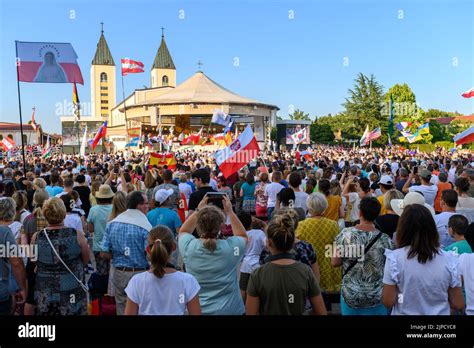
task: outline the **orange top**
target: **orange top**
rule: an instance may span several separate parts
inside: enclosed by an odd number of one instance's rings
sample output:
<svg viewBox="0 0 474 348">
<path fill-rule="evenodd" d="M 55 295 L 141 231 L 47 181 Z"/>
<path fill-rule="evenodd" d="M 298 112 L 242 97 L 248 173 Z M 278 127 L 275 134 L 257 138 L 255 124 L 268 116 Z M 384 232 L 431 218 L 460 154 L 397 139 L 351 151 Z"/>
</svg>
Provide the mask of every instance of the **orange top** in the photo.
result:
<svg viewBox="0 0 474 348">
<path fill-rule="evenodd" d="M 452 189 L 451 183 L 447 182 L 446 183 L 440 182 L 437 184 L 438 190 L 436 197 L 435 198 L 434 207 L 436 212 L 441 212 L 442 210 L 440 203 L 442 191 L 449 189 Z"/>
<path fill-rule="evenodd" d="M 331 195 L 326 197 L 328 203 L 328 207 L 327 209 L 323 214 L 323 216 L 331 220 L 333 220 L 337 222 L 339 218 L 339 209 L 342 204 L 342 200 L 341 196 L 340 196 Z"/>
</svg>

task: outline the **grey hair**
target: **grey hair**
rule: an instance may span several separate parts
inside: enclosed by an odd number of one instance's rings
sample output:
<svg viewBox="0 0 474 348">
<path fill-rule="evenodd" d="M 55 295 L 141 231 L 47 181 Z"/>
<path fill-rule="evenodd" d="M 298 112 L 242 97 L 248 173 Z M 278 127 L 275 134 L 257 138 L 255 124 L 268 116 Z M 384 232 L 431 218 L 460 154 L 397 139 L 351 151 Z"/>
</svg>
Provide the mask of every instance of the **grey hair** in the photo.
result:
<svg viewBox="0 0 474 348">
<path fill-rule="evenodd" d="M 13 169 L 9 168 L 5 168 L 7 169 L 4 169 L 3 174 L 5 178 L 13 178 Z"/>
<path fill-rule="evenodd" d="M 322 194 L 318 192 L 314 193 L 312 193 L 307 199 L 306 203 L 309 211 L 311 215 L 321 215 L 328 207 L 328 203 L 326 197 Z"/>
<path fill-rule="evenodd" d="M 13 221 L 15 217 L 16 213 L 16 204 L 12 197 L 3 197 L 1 198 L 0 199 L 0 221 Z"/>
</svg>

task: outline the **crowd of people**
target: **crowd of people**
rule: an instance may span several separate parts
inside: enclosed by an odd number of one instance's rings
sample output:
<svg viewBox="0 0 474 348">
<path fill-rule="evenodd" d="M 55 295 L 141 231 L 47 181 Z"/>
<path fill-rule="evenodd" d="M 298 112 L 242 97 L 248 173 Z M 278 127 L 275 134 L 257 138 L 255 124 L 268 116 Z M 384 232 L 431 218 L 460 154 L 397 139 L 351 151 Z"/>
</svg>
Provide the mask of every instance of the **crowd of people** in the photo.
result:
<svg viewBox="0 0 474 348">
<path fill-rule="evenodd" d="M 7 254 L 0 256 L 0 313 L 4 315 L 84 315 L 88 314 L 147 315 L 295 315 L 473 315 L 474 310 L 474 155 L 469 152 L 448 152 L 440 149 L 430 154 L 398 148 L 372 149 L 320 145 L 309 148 L 304 154 L 293 151 L 265 151 L 229 178 L 223 176 L 210 153 L 187 150 L 175 152 L 177 167 L 149 166 L 148 156 L 140 153 L 91 154 L 85 159 L 74 155 L 56 154 L 47 160 L 29 155 L 25 166 L 20 160 L 4 160 L 0 167 L 0 249 Z M 17 250 L 28 250 L 27 254 L 11 253 Z"/>
</svg>

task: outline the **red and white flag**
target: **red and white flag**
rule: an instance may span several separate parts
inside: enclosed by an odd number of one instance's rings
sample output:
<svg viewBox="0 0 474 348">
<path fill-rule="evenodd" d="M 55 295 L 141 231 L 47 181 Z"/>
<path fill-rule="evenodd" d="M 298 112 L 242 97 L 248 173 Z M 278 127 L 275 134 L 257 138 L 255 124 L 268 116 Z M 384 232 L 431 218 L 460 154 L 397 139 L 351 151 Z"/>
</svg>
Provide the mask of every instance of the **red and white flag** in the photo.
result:
<svg viewBox="0 0 474 348">
<path fill-rule="evenodd" d="M 78 57 L 70 43 L 27 42 L 22 42 L 16 41 L 17 55 L 17 65 L 19 76 L 19 81 L 25 82 L 44 83 L 75 83 L 84 84 L 80 68 L 77 62 Z"/>
<path fill-rule="evenodd" d="M 465 98 L 469 98 L 474 97 L 474 87 L 470 89 L 462 94 L 463 97 Z"/>
<path fill-rule="evenodd" d="M 203 128 L 203 126 L 198 133 L 194 133 L 185 138 L 181 141 L 181 145 L 197 145 L 199 144 Z"/>
<path fill-rule="evenodd" d="M 220 170 L 226 178 L 237 172 L 255 158 L 258 157 L 260 150 L 259 146 L 251 128 L 248 124 L 246 129 L 228 146 L 222 150 L 216 152 L 214 155 L 217 164 Z"/>
<path fill-rule="evenodd" d="M 474 126 L 471 126 L 471 127 L 464 131 L 456 135 L 453 139 L 457 146 L 464 144 L 474 143 Z"/>
<path fill-rule="evenodd" d="M 7 151 L 8 151 L 14 148 L 16 144 L 12 139 L 8 137 L 4 137 L 0 143 L 0 145 Z"/>
<path fill-rule="evenodd" d="M 122 60 L 121 58 L 122 70 L 122 76 L 125 76 L 130 73 L 139 73 L 144 72 L 144 64 L 141 62 L 133 60 L 127 58 L 123 58 Z"/>
</svg>

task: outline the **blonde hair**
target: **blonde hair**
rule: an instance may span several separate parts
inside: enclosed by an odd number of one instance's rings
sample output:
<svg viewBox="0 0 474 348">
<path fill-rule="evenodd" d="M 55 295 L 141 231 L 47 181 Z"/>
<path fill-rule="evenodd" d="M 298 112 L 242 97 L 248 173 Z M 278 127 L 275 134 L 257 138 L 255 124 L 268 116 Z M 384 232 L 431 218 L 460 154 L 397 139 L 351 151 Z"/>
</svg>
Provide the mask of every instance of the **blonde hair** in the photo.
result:
<svg viewBox="0 0 474 348">
<path fill-rule="evenodd" d="M 175 244 L 172 231 L 166 226 L 162 225 L 158 225 L 149 232 L 148 240 L 150 247 L 149 253 L 149 257 L 151 264 L 151 270 L 156 277 L 160 278 L 164 277 L 166 264 L 167 264 L 171 254 L 173 251 L 173 247 Z"/>
<path fill-rule="evenodd" d="M 211 251 L 215 250 L 217 246 L 216 239 L 222 225 L 225 221 L 225 216 L 223 212 L 218 208 L 212 205 L 210 205 L 198 211 L 196 229 L 200 238 L 204 239 L 203 246 L 207 249 Z"/>
<path fill-rule="evenodd" d="M 91 194 L 95 197 L 96 192 L 99 190 L 101 183 L 102 182 L 98 180 L 94 180 L 91 185 Z"/>
<path fill-rule="evenodd" d="M 126 210 L 127 210 L 127 198 L 126 194 L 122 191 L 118 191 L 114 196 L 112 202 L 112 211 L 108 221 L 110 221 L 114 219 L 119 215 Z"/>
<path fill-rule="evenodd" d="M 312 193 L 307 199 L 307 205 L 310 215 L 320 215 L 324 213 L 328 207 L 328 203 L 326 198 L 322 193 L 316 192 L 317 193 Z"/>
<path fill-rule="evenodd" d="M 33 204 L 35 208 L 34 208 L 33 212 L 32 212 L 35 217 L 42 216 L 43 216 L 42 212 L 42 208 L 45 201 L 49 199 L 49 195 L 46 190 L 42 189 L 36 189 L 34 194 L 33 197 Z"/>
<path fill-rule="evenodd" d="M 43 205 L 42 211 L 44 216 L 50 225 L 54 224 L 58 224 L 64 221 L 66 214 L 66 208 L 63 201 L 60 198 L 54 197 L 45 201 Z"/>
<path fill-rule="evenodd" d="M 384 207 L 388 208 L 386 209 L 392 210 L 391 205 L 391 201 L 395 199 L 403 199 L 404 197 L 404 195 L 399 191 L 395 189 L 391 189 L 385 193 L 384 200 Z"/>
<path fill-rule="evenodd" d="M 292 219 L 294 226 L 294 230 L 296 230 L 298 226 L 299 222 L 299 215 L 295 209 L 287 207 L 285 207 L 278 210 L 277 209 L 273 215 L 273 219 L 274 218 L 278 216 L 282 216 L 284 215 L 289 217 Z"/>
<path fill-rule="evenodd" d="M 33 186 L 37 186 L 36 187 L 41 189 L 45 189 L 46 185 L 46 181 L 44 179 L 40 178 L 37 178 L 33 180 Z"/>
<path fill-rule="evenodd" d="M 23 191 L 16 191 L 12 196 L 16 204 L 16 210 L 15 221 L 20 221 L 21 214 L 20 213 L 22 210 L 26 208 L 28 200 L 26 193 Z"/>
</svg>

